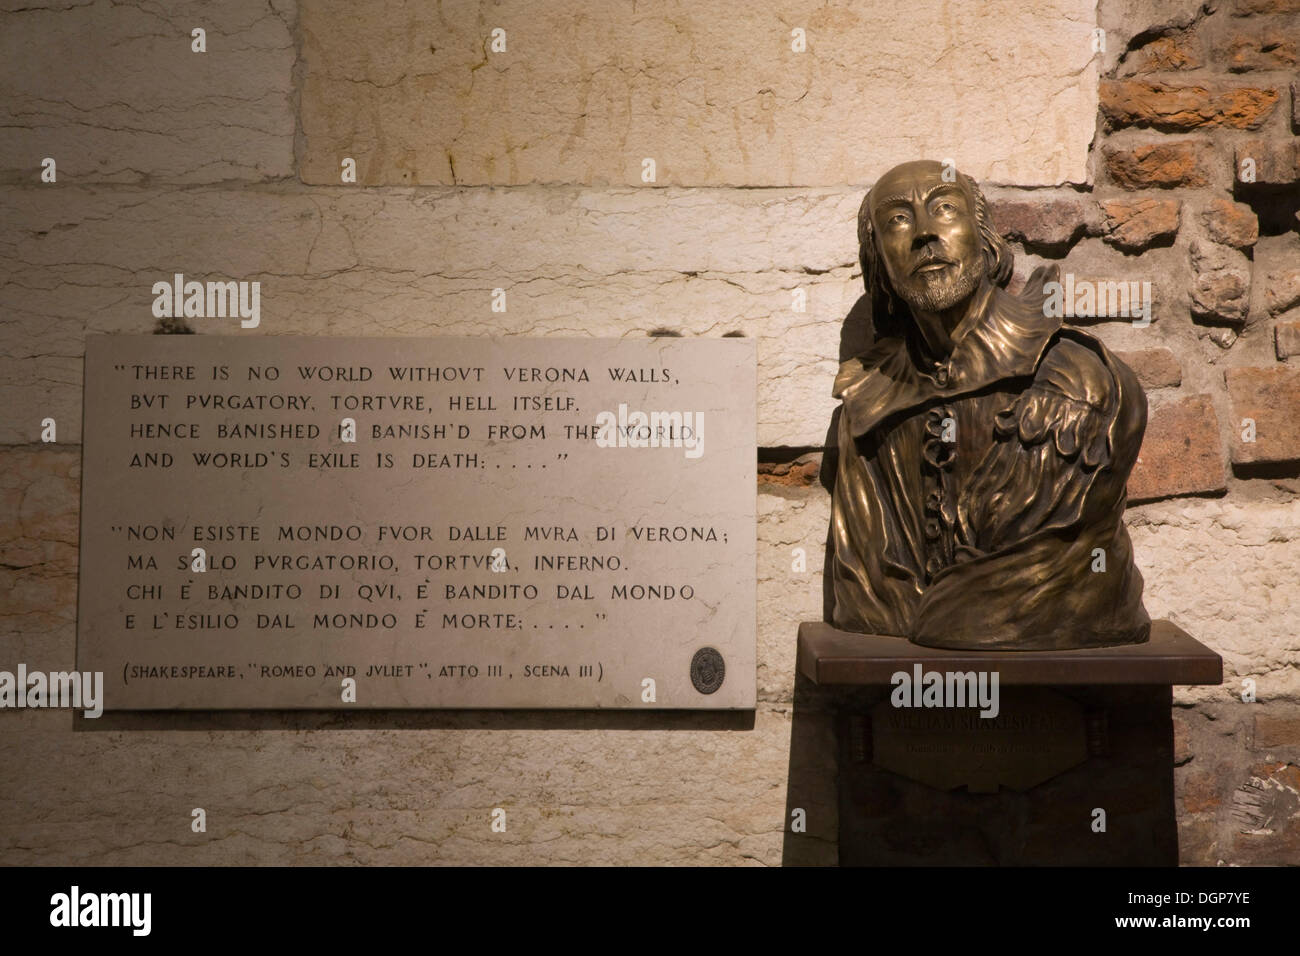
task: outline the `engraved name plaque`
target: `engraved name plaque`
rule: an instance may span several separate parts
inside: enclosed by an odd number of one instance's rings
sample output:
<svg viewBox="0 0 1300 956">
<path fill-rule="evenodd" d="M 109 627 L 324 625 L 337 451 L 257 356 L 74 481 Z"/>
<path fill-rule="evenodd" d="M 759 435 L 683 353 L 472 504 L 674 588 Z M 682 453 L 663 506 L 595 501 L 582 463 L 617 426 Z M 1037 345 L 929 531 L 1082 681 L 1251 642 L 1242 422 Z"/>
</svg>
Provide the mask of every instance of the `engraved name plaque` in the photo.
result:
<svg viewBox="0 0 1300 956">
<path fill-rule="evenodd" d="M 873 763 L 880 767 L 944 791 L 965 785 L 973 793 L 995 793 L 1001 786 L 1022 792 L 1083 762 L 1088 756 L 1086 718 L 1081 706 L 1071 699 L 1041 687 L 1014 687 L 1003 690 L 1000 714 L 985 718 L 975 709 L 899 710 L 887 699 L 875 705 L 871 717 Z"/>
<path fill-rule="evenodd" d="M 86 350 L 78 636 L 78 669 L 103 672 L 106 709 L 485 708 L 749 709 L 755 705 L 755 348 L 747 339 L 358 338 L 197 336 L 89 336 Z"/>
</svg>

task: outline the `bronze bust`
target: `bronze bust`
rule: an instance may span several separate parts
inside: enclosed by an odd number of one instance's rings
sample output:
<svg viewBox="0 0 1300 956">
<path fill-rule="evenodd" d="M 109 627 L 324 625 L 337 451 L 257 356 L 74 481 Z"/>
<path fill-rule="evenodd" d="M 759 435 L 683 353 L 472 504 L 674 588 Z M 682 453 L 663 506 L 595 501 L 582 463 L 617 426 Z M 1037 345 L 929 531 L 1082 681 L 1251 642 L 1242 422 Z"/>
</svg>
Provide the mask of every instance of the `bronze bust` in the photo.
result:
<svg viewBox="0 0 1300 956">
<path fill-rule="evenodd" d="M 918 644 L 943 648 L 1021 650 L 1080 648 L 1147 641 L 1151 622 L 1142 603 L 1142 581 L 1123 520 L 1127 478 L 1139 452 L 1147 415 L 1146 398 L 1133 373 L 1093 337 L 1062 325 L 1059 310 L 1044 307 L 1057 267 L 1036 269 L 1016 296 L 1005 290 L 1013 267 L 1011 249 L 995 230 L 984 197 L 973 179 L 934 161 L 895 166 L 870 189 L 859 211 L 857 235 L 875 339 L 862 353 L 840 364 L 833 394 L 841 400 L 828 546 L 833 589 L 832 623 L 843 630 L 905 637 Z"/>
</svg>

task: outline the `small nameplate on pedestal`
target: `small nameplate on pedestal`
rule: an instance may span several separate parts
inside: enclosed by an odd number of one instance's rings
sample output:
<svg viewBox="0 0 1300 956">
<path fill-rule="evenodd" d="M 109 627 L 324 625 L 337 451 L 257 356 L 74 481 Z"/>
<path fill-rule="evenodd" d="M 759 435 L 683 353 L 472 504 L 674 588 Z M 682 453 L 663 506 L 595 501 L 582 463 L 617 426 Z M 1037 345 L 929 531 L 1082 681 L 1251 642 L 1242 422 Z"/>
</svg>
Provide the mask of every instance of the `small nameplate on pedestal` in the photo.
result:
<svg viewBox="0 0 1300 956">
<path fill-rule="evenodd" d="M 1081 763 L 1089 756 L 1084 709 L 1074 700 L 1043 688 L 1015 688 L 1002 691 L 996 716 L 981 716 L 980 708 L 897 708 L 887 697 L 871 711 L 872 762 L 880 768 L 945 791 L 966 785 L 971 792 L 996 792 L 1000 785 L 1021 792 Z"/>
</svg>

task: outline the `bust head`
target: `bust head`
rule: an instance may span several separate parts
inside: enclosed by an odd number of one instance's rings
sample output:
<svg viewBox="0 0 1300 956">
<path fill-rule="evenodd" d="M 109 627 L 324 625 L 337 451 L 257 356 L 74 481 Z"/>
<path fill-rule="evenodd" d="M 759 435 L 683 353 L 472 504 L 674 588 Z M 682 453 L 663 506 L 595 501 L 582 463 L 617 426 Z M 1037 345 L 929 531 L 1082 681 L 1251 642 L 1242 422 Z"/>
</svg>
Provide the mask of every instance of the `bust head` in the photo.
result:
<svg viewBox="0 0 1300 956">
<path fill-rule="evenodd" d="M 914 161 L 896 166 L 879 179 L 868 193 L 859 211 L 858 226 L 864 281 L 872 297 L 878 333 L 886 315 L 905 318 L 904 306 L 916 311 L 941 312 L 959 306 L 973 295 L 983 277 L 1004 286 L 1013 271 L 1011 250 L 995 231 L 982 193 L 972 178 L 954 171 L 935 161 Z"/>
</svg>

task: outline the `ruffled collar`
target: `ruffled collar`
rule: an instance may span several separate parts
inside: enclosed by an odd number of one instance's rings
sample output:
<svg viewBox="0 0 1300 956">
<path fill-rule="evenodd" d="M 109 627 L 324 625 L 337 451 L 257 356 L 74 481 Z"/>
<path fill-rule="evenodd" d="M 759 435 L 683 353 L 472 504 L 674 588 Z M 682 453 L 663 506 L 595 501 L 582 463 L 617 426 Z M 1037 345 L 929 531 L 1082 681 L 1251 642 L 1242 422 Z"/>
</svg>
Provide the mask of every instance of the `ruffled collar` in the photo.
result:
<svg viewBox="0 0 1300 956">
<path fill-rule="evenodd" d="M 1033 375 L 1053 335 L 1061 328 L 1061 317 L 1045 315 L 1043 286 L 1058 279 L 1056 265 L 1035 269 L 1019 295 L 1013 295 L 983 280 L 969 312 L 953 333 L 954 346 L 947 362 L 918 368 L 919 352 L 905 338 L 893 337 L 878 340 L 866 353 L 842 363 L 835 380 L 833 396 L 842 400 L 852 436 L 864 434 L 890 415 L 936 400 L 971 393 L 1004 379 Z"/>
</svg>

